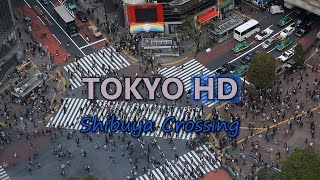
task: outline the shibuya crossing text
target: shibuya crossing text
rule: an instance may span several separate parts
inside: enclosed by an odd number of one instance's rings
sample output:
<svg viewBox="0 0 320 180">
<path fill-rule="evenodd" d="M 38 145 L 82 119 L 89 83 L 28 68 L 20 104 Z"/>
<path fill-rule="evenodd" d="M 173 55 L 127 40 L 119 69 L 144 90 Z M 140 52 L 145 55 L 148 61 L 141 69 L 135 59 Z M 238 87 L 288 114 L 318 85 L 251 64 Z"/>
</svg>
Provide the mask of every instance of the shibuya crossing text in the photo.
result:
<svg viewBox="0 0 320 180">
<path fill-rule="evenodd" d="M 164 120 L 160 127 L 164 133 L 179 133 L 181 130 L 189 133 L 193 132 L 198 133 L 213 133 L 218 132 L 225 131 L 229 138 L 236 138 L 239 132 L 239 127 L 240 123 L 238 119 L 231 122 L 224 121 L 222 120 L 218 120 L 218 116 L 214 116 L 212 120 L 203 120 L 199 119 L 195 121 L 191 120 L 182 120 L 178 121 L 174 116 L 167 116 Z M 155 129 L 153 121 L 149 120 L 133 121 L 118 120 L 115 115 L 106 115 L 106 121 L 101 121 L 96 114 L 95 116 L 91 117 L 83 117 L 80 122 L 82 126 L 81 133 L 94 132 L 98 131 L 107 133 L 108 132 L 116 132 L 120 131 L 124 133 L 130 133 L 132 137 L 138 138 L 144 133 L 152 133 Z"/>
<path fill-rule="evenodd" d="M 95 83 L 100 85 L 99 91 L 106 100 L 116 100 L 121 97 L 124 97 L 125 100 L 129 100 L 133 98 L 137 100 L 145 100 L 137 88 L 140 83 L 144 83 L 147 90 L 147 96 L 149 100 L 155 100 L 156 94 L 156 90 L 160 88 L 160 92 L 166 99 L 171 100 L 176 100 L 180 98 L 183 94 L 185 90 L 184 84 L 191 84 L 191 88 L 190 88 L 193 101 L 197 101 L 205 99 L 208 101 L 212 100 L 219 101 L 228 101 L 239 102 L 241 96 L 240 92 L 241 92 L 240 78 L 236 76 L 230 75 L 214 75 L 210 76 L 204 75 L 195 75 L 190 78 L 191 83 L 183 82 L 178 78 L 173 77 L 162 80 L 159 76 L 158 78 L 136 77 L 133 81 L 131 77 L 126 77 L 119 79 L 112 77 L 104 79 L 101 83 L 100 78 L 92 77 L 82 78 L 82 82 L 87 83 L 88 99 L 92 100 L 95 96 Z M 111 94 L 107 90 L 110 84 L 113 84 L 115 87 L 115 92 Z M 171 84 L 176 87 L 174 92 L 169 92 L 169 85 Z"/>
</svg>

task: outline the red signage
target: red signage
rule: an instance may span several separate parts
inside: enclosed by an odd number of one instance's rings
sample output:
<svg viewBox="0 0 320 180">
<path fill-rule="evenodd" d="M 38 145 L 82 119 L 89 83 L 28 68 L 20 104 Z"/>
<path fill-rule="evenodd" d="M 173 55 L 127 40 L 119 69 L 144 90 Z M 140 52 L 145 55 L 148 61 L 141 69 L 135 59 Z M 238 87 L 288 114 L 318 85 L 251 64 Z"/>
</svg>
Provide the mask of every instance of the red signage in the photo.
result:
<svg viewBox="0 0 320 180">
<path fill-rule="evenodd" d="M 201 25 L 202 24 L 215 17 L 218 16 L 218 11 L 217 13 L 216 7 L 214 7 L 210 9 L 204 12 L 203 12 L 197 16 L 197 23 L 198 21 Z"/>
<path fill-rule="evenodd" d="M 149 20 L 145 20 L 145 22 L 164 22 L 163 8 L 162 4 L 141 4 L 137 5 L 127 5 L 127 10 L 128 22 L 131 23 L 144 23 L 140 20 L 139 22 L 139 20 L 136 13 L 139 11 L 141 12 L 141 11 L 145 10 L 146 12 L 155 13 L 154 16 L 156 17 Z M 150 15 L 150 16 L 154 14 L 145 14 L 146 18 Z M 147 11 L 149 10 L 155 10 L 153 11 Z"/>
</svg>

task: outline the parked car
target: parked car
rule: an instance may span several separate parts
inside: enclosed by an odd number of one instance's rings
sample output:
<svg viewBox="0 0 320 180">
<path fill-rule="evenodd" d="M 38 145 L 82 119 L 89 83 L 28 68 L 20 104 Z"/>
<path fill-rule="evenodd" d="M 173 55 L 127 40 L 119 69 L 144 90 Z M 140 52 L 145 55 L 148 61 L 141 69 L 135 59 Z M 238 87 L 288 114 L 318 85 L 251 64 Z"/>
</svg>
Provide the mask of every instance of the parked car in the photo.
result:
<svg viewBox="0 0 320 180">
<path fill-rule="evenodd" d="M 260 41 L 265 39 L 271 35 L 274 31 L 272 29 L 268 28 L 264 29 L 264 30 L 259 32 L 255 37 L 256 40 Z"/>
<path fill-rule="evenodd" d="M 243 65 L 239 67 L 235 70 L 231 72 L 233 75 L 237 75 L 241 76 L 246 73 L 249 69 L 249 66 L 247 65 Z"/>
<path fill-rule="evenodd" d="M 299 37 L 301 37 L 308 33 L 311 29 L 311 26 L 305 25 L 307 26 L 301 26 L 303 27 L 299 28 L 300 29 L 296 31 L 295 35 Z"/>
<path fill-rule="evenodd" d="M 232 48 L 232 52 L 235 53 L 236 53 L 240 52 L 249 47 L 250 47 L 250 44 L 245 41 L 243 42 L 241 42 L 237 44 Z"/>
<path fill-rule="evenodd" d="M 282 62 L 286 62 L 287 61 L 291 58 L 292 58 L 294 54 L 294 50 L 292 49 L 286 51 L 278 57 L 276 59 Z"/>
<path fill-rule="evenodd" d="M 279 21 L 278 19 L 277 25 L 281 26 L 282 27 L 293 21 L 293 18 L 289 16 L 286 16 L 282 17 Z"/>
<path fill-rule="evenodd" d="M 26 26 L 30 26 L 32 23 L 32 21 L 30 17 L 26 16 L 25 18 L 24 16 L 23 22 L 24 22 Z"/>
<path fill-rule="evenodd" d="M 295 27 L 289 26 L 288 26 L 280 32 L 279 39 L 284 39 L 291 35 L 295 31 Z"/>
<path fill-rule="evenodd" d="M 76 15 L 79 20 L 83 22 L 88 22 L 88 17 L 85 15 L 86 14 L 81 11 L 77 11 Z"/>
<path fill-rule="evenodd" d="M 49 5 L 49 0 L 42 0 L 42 3 L 45 5 Z"/>
<path fill-rule="evenodd" d="M 242 56 L 242 59 L 240 59 L 240 62 L 245 65 L 250 63 L 252 59 L 253 55 L 252 53 L 250 53 L 246 54 L 243 58 Z"/>
<path fill-rule="evenodd" d="M 70 0 L 64 0 L 64 4 L 71 10 L 73 10 L 77 9 L 77 6 Z"/>
<path fill-rule="evenodd" d="M 263 49 L 266 49 L 276 42 L 278 40 L 274 37 L 272 37 L 263 42 L 261 46 L 262 46 Z"/>
<path fill-rule="evenodd" d="M 278 5 L 274 5 L 269 8 L 271 9 L 269 9 L 271 14 L 276 15 L 274 14 L 284 13 L 284 8 Z"/>
<path fill-rule="evenodd" d="M 276 47 L 277 50 L 280 51 L 281 51 L 287 47 L 291 44 L 292 44 L 292 43 L 291 39 L 287 38 L 287 39 L 282 40 Z"/>
<path fill-rule="evenodd" d="M 102 34 L 99 30 L 95 25 L 92 25 L 88 27 L 91 32 L 93 33 L 94 37 L 96 37 L 97 38 L 102 36 Z"/>
</svg>

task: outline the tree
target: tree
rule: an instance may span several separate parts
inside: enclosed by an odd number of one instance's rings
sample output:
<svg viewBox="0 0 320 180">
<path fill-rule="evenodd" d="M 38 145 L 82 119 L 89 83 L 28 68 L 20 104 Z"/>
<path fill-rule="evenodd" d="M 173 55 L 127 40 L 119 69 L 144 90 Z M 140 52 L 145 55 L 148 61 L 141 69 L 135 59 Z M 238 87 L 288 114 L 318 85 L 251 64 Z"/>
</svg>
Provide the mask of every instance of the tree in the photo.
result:
<svg viewBox="0 0 320 180">
<path fill-rule="evenodd" d="M 182 32 L 185 36 L 189 36 L 192 39 L 196 46 L 196 53 L 200 52 L 200 42 L 202 34 L 200 27 L 196 25 L 196 22 L 195 22 L 193 17 L 191 16 L 183 16 L 182 21 Z"/>
<path fill-rule="evenodd" d="M 260 89 L 272 86 L 273 83 L 275 79 L 276 63 L 273 57 L 270 55 L 264 52 L 257 52 L 250 63 L 250 67 L 247 74 L 249 80 L 255 87 Z"/>
<path fill-rule="evenodd" d="M 304 56 L 305 56 L 303 48 L 301 44 L 297 44 L 294 49 L 295 55 L 294 53 L 293 60 L 296 62 L 297 66 L 302 66 L 304 64 L 305 60 Z"/>
<path fill-rule="evenodd" d="M 305 149 L 298 149 L 288 156 L 288 158 L 281 163 L 281 171 L 277 175 L 278 178 L 282 180 L 282 179 L 287 180 L 285 179 L 296 180 L 315 179 L 319 179 L 320 175 L 320 154 L 312 149 L 311 148 L 307 148 Z"/>
</svg>

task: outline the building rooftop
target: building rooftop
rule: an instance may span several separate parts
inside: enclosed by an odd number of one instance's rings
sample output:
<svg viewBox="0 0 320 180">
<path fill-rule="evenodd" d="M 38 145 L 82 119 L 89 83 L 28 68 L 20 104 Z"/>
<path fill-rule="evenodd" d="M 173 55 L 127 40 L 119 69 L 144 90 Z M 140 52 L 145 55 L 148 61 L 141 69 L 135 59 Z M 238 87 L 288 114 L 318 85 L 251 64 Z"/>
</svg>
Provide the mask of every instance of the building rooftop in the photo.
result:
<svg viewBox="0 0 320 180">
<path fill-rule="evenodd" d="M 293 5 L 299 7 L 316 14 L 320 16 L 320 0 L 285 0 L 285 2 Z"/>
</svg>

